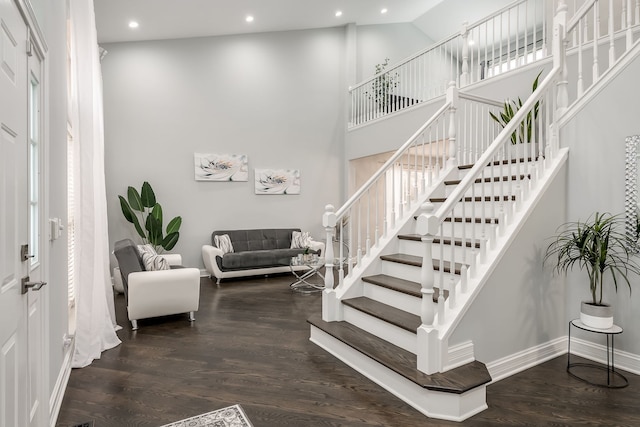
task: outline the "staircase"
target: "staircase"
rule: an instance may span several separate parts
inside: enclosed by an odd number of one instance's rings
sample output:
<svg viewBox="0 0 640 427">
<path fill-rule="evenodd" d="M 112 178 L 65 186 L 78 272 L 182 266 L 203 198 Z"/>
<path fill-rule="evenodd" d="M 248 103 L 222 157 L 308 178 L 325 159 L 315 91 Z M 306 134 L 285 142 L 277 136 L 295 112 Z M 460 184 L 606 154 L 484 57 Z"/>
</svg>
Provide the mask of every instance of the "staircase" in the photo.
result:
<svg viewBox="0 0 640 427">
<path fill-rule="evenodd" d="M 564 182 L 560 177 L 568 155 L 567 149 L 559 149 L 558 119 L 569 109 L 568 84 L 576 82 L 578 100 L 581 95 L 582 71 L 570 75 L 566 66 L 568 44 L 572 37 L 578 48 L 572 54 L 580 56 L 584 41 L 582 31 L 596 21 L 598 2 L 588 1 L 567 24 L 565 3 L 561 0 L 555 17 L 553 67 L 509 123 L 502 130 L 489 117 L 489 113 L 499 114 L 503 102 L 480 97 L 454 83 L 449 85 L 443 105 L 339 210 L 328 204 L 322 221 L 326 231 L 326 269 L 322 313 L 309 319 L 312 341 L 427 416 L 461 422 L 486 408 L 486 386 L 493 380 L 486 365 L 474 357 L 474 341 L 486 339 L 480 335 L 450 346 L 449 339 L 463 322 L 512 245 L 535 214 L 546 193 Z M 511 137 L 530 117 L 535 117 L 532 124 L 532 137 L 523 153 L 516 152 L 511 145 Z M 610 68 L 616 65 L 610 56 Z M 628 52 L 631 46 L 626 35 Z"/>
</svg>

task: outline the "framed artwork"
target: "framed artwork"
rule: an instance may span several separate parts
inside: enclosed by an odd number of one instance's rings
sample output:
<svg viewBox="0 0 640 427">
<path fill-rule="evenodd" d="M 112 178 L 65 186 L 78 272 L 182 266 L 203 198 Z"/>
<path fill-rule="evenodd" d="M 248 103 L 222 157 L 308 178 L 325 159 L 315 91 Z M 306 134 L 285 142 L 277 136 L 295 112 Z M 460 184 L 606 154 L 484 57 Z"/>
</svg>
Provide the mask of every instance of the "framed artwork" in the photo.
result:
<svg viewBox="0 0 640 427">
<path fill-rule="evenodd" d="M 195 181 L 248 181 L 248 155 L 229 154 L 194 153 L 195 175 Z"/>
<path fill-rule="evenodd" d="M 295 169 L 291 170 L 279 169 L 255 169 L 255 194 L 275 195 L 279 194 L 292 195 L 300 194 L 300 171 Z"/>
</svg>

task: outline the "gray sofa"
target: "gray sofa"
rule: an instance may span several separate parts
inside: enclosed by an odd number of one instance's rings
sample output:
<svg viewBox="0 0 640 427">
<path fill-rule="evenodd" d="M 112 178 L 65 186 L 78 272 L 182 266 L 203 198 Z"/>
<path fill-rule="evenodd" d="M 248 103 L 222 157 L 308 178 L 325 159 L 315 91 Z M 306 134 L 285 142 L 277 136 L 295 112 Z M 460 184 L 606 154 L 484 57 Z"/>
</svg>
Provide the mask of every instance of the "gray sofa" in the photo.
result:
<svg viewBox="0 0 640 427">
<path fill-rule="evenodd" d="M 211 245 L 203 245 L 202 250 L 203 260 L 208 273 L 219 284 L 222 279 L 228 278 L 289 272 L 293 270 L 305 270 L 306 266 L 290 266 L 290 259 L 305 252 L 305 248 L 291 248 L 292 233 L 301 230 L 296 228 L 288 228 L 286 229 L 258 229 L 236 230 L 222 230 L 214 231 L 211 236 Z M 225 253 L 215 246 L 215 236 L 226 235 L 230 237 L 234 252 Z M 324 252 L 324 242 L 311 241 L 308 252 L 317 254 L 321 256 Z"/>
</svg>

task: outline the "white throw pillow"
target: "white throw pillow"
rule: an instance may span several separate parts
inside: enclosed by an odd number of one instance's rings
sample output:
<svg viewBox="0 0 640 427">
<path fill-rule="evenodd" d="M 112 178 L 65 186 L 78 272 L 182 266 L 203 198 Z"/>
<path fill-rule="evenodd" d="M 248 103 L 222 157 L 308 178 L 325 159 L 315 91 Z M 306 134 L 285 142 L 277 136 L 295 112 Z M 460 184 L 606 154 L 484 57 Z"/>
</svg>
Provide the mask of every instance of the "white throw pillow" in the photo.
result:
<svg viewBox="0 0 640 427">
<path fill-rule="evenodd" d="M 225 254 L 234 252 L 234 249 L 232 243 L 228 234 L 223 234 L 225 235 L 218 235 L 214 236 L 214 243 L 218 249 L 219 249 Z"/>
<path fill-rule="evenodd" d="M 294 249 L 303 248 L 308 248 L 311 244 L 311 237 L 309 232 L 303 232 L 293 231 L 292 236 L 290 249 Z"/>
<path fill-rule="evenodd" d="M 152 245 L 146 245 L 138 245 L 138 250 L 141 256 L 142 260 L 144 266 L 146 271 L 168 270 L 171 268 L 167 260 L 156 252 Z"/>
</svg>

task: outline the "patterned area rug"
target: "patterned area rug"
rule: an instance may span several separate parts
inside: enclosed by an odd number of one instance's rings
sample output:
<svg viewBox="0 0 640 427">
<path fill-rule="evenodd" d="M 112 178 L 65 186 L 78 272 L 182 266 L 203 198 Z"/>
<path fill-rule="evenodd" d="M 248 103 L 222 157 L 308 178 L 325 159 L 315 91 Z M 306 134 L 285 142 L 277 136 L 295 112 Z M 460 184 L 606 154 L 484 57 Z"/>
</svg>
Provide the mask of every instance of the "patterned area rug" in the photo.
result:
<svg viewBox="0 0 640 427">
<path fill-rule="evenodd" d="M 218 410 L 193 417 L 162 426 L 160 427 L 253 427 L 253 426 L 240 406 L 237 403 L 236 405 L 224 408 Z"/>
</svg>

